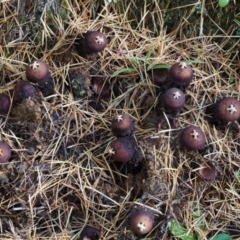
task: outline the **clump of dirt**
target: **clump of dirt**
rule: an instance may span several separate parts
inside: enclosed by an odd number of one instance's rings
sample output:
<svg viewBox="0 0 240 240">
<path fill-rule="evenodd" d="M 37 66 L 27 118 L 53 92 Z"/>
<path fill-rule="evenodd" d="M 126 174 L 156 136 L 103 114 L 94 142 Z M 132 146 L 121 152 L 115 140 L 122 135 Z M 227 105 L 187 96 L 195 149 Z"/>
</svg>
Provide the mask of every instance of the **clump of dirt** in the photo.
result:
<svg viewBox="0 0 240 240">
<path fill-rule="evenodd" d="M 92 96 L 92 92 L 90 88 L 91 84 L 89 73 L 85 72 L 84 74 L 82 71 L 83 70 L 73 69 L 69 71 L 69 79 L 68 79 L 73 95 L 77 98 L 79 97 L 90 96 L 88 97 Z"/>
<path fill-rule="evenodd" d="M 41 93 L 39 91 L 35 96 L 27 99 L 24 99 L 22 102 L 15 105 L 12 108 L 11 114 L 15 120 L 15 121 L 26 122 L 37 122 L 42 121 L 46 113 L 51 115 L 52 113 L 51 108 L 51 104 L 45 100 Z"/>
</svg>

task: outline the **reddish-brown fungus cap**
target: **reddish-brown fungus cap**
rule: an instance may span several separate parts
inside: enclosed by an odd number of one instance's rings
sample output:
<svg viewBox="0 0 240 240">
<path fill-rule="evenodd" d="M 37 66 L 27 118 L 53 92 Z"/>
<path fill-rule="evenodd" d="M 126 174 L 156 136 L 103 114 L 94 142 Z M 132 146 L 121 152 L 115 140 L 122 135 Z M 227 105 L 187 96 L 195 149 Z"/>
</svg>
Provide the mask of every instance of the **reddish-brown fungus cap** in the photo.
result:
<svg viewBox="0 0 240 240">
<path fill-rule="evenodd" d="M 105 48 L 107 44 L 107 40 L 106 36 L 102 33 L 98 31 L 87 31 L 87 32 L 83 34 L 83 36 L 85 40 L 86 48 L 87 46 L 88 50 L 94 53 L 100 52 L 101 51 Z"/>
<path fill-rule="evenodd" d="M 9 146 L 6 142 L 0 141 L 0 163 L 4 163 L 8 162 L 9 158 L 10 160 L 11 154 L 11 150 Z"/>
<path fill-rule="evenodd" d="M 167 90 L 166 90 L 161 98 L 164 106 L 170 109 L 178 109 L 182 107 L 185 103 L 185 96 L 183 92 L 180 89 L 176 88 L 171 88 Z"/>
<path fill-rule="evenodd" d="M 198 127 L 196 126 L 191 125 L 182 130 L 182 131 L 180 134 L 180 144 L 184 147 L 190 150 L 200 150 L 204 148 L 205 147 L 206 139 L 204 132 Z"/>
<path fill-rule="evenodd" d="M 146 234 L 152 230 L 154 223 L 154 217 L 153 213 L 149 210 L 142 207 L 136 207 L 138 208 L 134 209 L 133 210 L 130 217 L 130 227 L 132 231 L 136 234 L 142 235 Z"/>
<path fill-rule="evenodd" d="M 184 86 L 188 86 L 192 80 L 193 76 L 193 71 L 192 67 L 188 64 L 184 62 L 179 62 L 174 64 L 173 64 L 171 68 L 169 70 L 169 74 L 172 81 L 179 85 Z"/>
<path fill-rule="evenodd" d="M 136 147 L 137 146 L 136 143 L 135 139 L 131 136 L 127 136 L 125 137 L 120 137 L 111 142 L 110 146 L 109 153 L 114 160 L 118 162 L 127 162 L 133 159 L 135 153 Z"/>
<path fill-rule="evenodd" d="M 216 168 L 213 164 L 208 161 L 209 162 L 204 163 L 201 165 L 199 171 L 198 169 L 198 173 L 202 179 L 203 178 L 205 180 L 210 181 L 214 180 L 217 174 Z"/>
<path fill-rule="evenodd" d="M 100 76 L 98 77 L 93 77 L 91 81 L 92 82 L 93 90 L 94 93 L 99 96 L 106 97 L 109 95 L 110 91 L 110 83 L 108 81 L 106 76 Z"/>
<path fill-rule="evenodd" d="M 215 111 L 216 117 L 220 120 L 224 122 L 232 122 L 238 120 L 240 117 L 240 103 L 236 98 L 232 97 L 224 97 L 216 103 L 215 107 Z"/>
<path fill-rule="evenodd" d="M 166 82 L 169 70 L 170 69 L 164 68 L 160 68 L 158 69 L 153 69 L 148 72 L 152 81 L 157 85 L 161 85 L 165 83 Z"/>
<path fill-rule="evenodd" d="M 112 133 L 116 136 L 125 136 L 133 134 L 135 128 L 134 123 L 131 117 L 127 114 L 123 113 L 118 115 L 112 120 L 112 124 L 111 129 L 112 127 Z"/>
<path fill-rule="evenodd" d="M 14 101 L 19 102 L 20 102 L 24 99 L 26 99 L 30 97 L 32 97 L 36 94 L 36 90 L 35 88 L 30 82 L 26 81 L 22 81 L 18 83 L 17 83 L 14 88 Z"/>
<path fill-rule="evenodd" d="M 2 93 L 1 95 L 0 93 L 0 114 L 7 114 L 10 108 L 11 103 L 10 98 L 7 94 Z"/>
<path fill-rule="evenodd" d="M 85 226 L 80 235 L 80 240 L 96 240 L 100 239 L 100 233 L 99 229 L 96 228 L 88 225 L 86 226 Z"/>
<path fill-rule="evenodd" d="M 37 83 L 42 80 L 46 78 L 50 73 L 49 72 L 49 68 L 45 61 L 39 60 L 35 60 L 28 64 L 28 66 L 26 68 L 26 78 L 30 81 L 34 83 Z"/>
</svg>

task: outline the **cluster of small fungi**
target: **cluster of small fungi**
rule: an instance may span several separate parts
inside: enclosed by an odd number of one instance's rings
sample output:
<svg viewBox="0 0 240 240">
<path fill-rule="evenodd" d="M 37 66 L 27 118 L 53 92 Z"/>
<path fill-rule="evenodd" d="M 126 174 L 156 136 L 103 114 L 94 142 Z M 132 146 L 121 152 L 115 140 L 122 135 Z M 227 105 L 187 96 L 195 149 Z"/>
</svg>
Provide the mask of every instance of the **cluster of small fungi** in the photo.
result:
<svg viewBox="0 0 240 240">
<path fill-rule="evenodd" d="M 150 77 L 160 91 L 158 105 L 160 114 L 158 128 L 161 129 L 163 121 L 167 118 L 172 128 L 176 128 L 177 119 L 185 103 L 185 93 L 193 78 L 193 70 L 191 66 L 185 62 L 179 62 L 174 64 L 168 69 L 153 69 L 150 73 Z M 209 122 L 217 126 L 225 126 L 233 124 L 235 122 L 240 122 L 240 103 L 236 97 L 225 96 L 214 103 L 207 108 L 206 112 L 209 116 Z M 206 138 L 202 129 L 197 126 L 191 125 L 181 130 L 179 137 L 179 143 L 181 147 L 190 150 L 203 150 L 206 146 Z M 217 174 L 216 168 L 213 162 L 206 160 L 200 167 L 198 173 L 204 180 L 210 181 L 215 179 Z"/>
<path fill-rule="evenodd" d="M 170 69 L 154 69 L 149 73 L 152 80 L 160 92 L 158 102 L 158 106 L 160 114 L 158 128 L 161 128 L 163 122 L 167 117 L 172 127 L 175 128 L 177 123 L 177 118 L 185 103 L 185 93 L 193 78 L 193 70 L 191 66 L 185 62 L 179 62 L 172 65 Z M 113 162 L 135 168 L 141 163 L 143 156 L 141 149 L 138 145 L 134 135 L 135 127 L 133 119 L 126 113 L 122 113 L 112 119 L 111 128 L 112 134 L 117 138 L 110 143 L 109 154 Z M 44 97 L 48 96 L 54 93 L 54 83 L 50 74 L 48 64 L 41 60 L 34 60 L 26 66 L 26 79 L 17 83 L 13 91 L 13 104 L 19 104 L 25 99 L 33 97 L 39 90 Z M 215 124 L 219 123 L 227 125 L 236 121 L 240 121 L 240 103 L 235 97 L 224 97 L 209 108 L 209 112 Z M 87 31 L 76 43 L 76 51 L 83 57 L 100 52 L 107 46 L 107 39 L 105 35 L 98 31 Z M 129 219 L 129 226 L 133 233 L 137 235 L 144 235 L 150 232 L 154 225 L 154 215 L 148 208 L 136 206 L 132 210 Z M 202 129 L 198 126 L 190 125 L 183 129 L 179 135 L 179 142 L 182 148 L 195 151 L 204 149 L 206 144 L 206 138 Z M 216 176 L 216 170 L 214 164 L 209 161 L 199 169 L 199 174 L 205 181 L 214 180 Z M 96 228 L 87 224 L 80 234 L 80 239 L 88 239 L 95 240 L 100 239 L 100 231 Z M 0 96 L 0 114 L 5 115 L 9 114 L 11 106 L 11 98 L 3 92 Z M 6 142 L 0 141 L 0 163 L 7 163 L 11 157 L 11 150 L 9 146 Z"/>
<path fill-rule="evenodd" d="M 116 139 L 111 142 L 109 152 L 114 161 L 124 163 L 128 163 L 136 165 L 140 162 L 141 162 L 142 158 L 141 150 L 138 146 L 136 141 L 133 135 L 134 133 L 135 128 L 134 123 L 132 119 L 128 114 L 124 113 L 123 114 L 117 115 L 117 117 L 112 120 L 112 124 L 111 127 L 113 135 L 117 137 Z"/>
<path fill-rule="evenodd" d="M 0 114 L 3 118 L 11 114 L 17 118 L 23 115 L 23 121 L 40 120 L 36 118 L 36 114 L 31 113 L 36 109 L 35 103 L 41 102 L 44 97 L 47 97 L 55 93 L 54 82 L 51 76 L 48 65 L 45 61 L 41 60 L 34 60 L 26 66 L 26 80 L 22 80 L 17 83 L 12 91 L 10 91 L 10 94 L 2 93 L 0 95 Z M 77 40 L 75 46 L 80 56 L 85 57 L 89 55 L 93 55 L 101 51 L 106 47 L 107 43 L 107 39 L 105 35 L 98 31 L 87 31 Z M 100 231 L 94 227 L 86 225 L 82 231 L 79 239 L 89 239 L 96 240 L 100 238 Z M 0 141 L 0 162 L 1 164 L 9 162 L 11 159 L 11 149 L 8 143 L 4 141 Z M 30 104 L 30 108 L 28 108 L 28 100 L 33 101 Z M 34 115 L 33 118 L 24 115 L 30 115 L 28 114 Z M 132 138 L 132 145 L 136 144 Z M 134 153 L 128 153 L 133 157 Z M 124 157 L 119 156 L 119 159 L 123 159 Z"/>
<path fill-rule="evenodd" d="M 0 93 L 0 115 L 4 117 L 8 115 L 12 112 L 19 114 L 23 108 L 30 114 L 32 114 L 32 108 L 30 109 L 27 108 L 26 102 L 22 102 L 28 99 L 40 96 L 46 97 L 51 95 L 55 93 L 54 86 L 54 82 L 51 76 L 48 65 L 45 61 L 41 60 L 34 60 L 28 64 L 25 71 L 26 75 L 26 80 L 22 80 L 17 83 L 14 88 L 10 95 L 6 93 Z M 80 50 L 85 51 L 80 55 L 84 56 L 102 51 L 106 47 L 107 43 L 107 39 L 105 35 L 98 31 L 87 31 L 76 45 L 76 48 L 81 54 Z M 9 146 L 6 142 L 0 141 L 0 163 L 4 163 L 8 162 L 11 156 L 11 150 Z M 21 108 L 21 104 L 25 105 Z M 13 100 L 11 103 L 11 98 L 11 96 Z"/>
<path fill-rule="evenodd" d="M 193 78 L 193 70 L 191 66 L 184 62 L 174 63 L 169 70 L 165 69 L 160 71 L 158 68 L 154 74 L 154 70 L 151 72 L 152 80 L 158 87 L 160 91 L 158 102 L 158 107 L 160 114 L 158 128 L 161 128 L 162 123 L 166 117 L 168 118 L 172 128 L 176 128 L 177 118 L 185 103 L 185 93 Z M 114 161 L 124 163 L 137 163 L 142 160 L 135 157 L 140 155 L 135 153 L 137 145 L 135 140 L 132 136 L 134 132 L 134 124 L 130 116 L 125 113 L 118 116 L 113 119 L 111 128 L 112 132 L 117 138 L 111 142 L 109 152 L 110 155 Z M 227 124 L 236 121 L 240 119 L 240 102 L 236 99 L 232 97 L 224 97 L 212 106 L 213 111 L 212 112 L 214 119 L 218 119 L 222 123 Z M 150 232 L 154 225 L 154 213 L 146 207 L 135 206 L 131 212 L 129 222 L 130 228 L 135 235 L 144 235 Z M 206 146 L 206 137 L 204 131 L 199 127 L 194 125 L 190 125 L 182 129 L 178 137 L 178 140 L 180 147 L 189 151 L 194 151 L 203 150 Z M 206 181 L 210 181 L 214 180 L 217 174 L 215 164 L 210 161 L 205 161 L 200 167 L 198 171 L 199 176 Z M 163 73 L 165 70 L 165 77 Z"/>
<path fill-rule="evenodd" d="M 12 104 L 9 94 L 3 93 L 0 94 L 0 115 L 4 117 L 14 111 L 19 112 L 19 105 L 21 105 L 24 100 L 34 97 L 38 93 L 38 89 L 44 96 L 48 96 L 54 93 L 54 86 L 52 78 L 51 78 L 48 65 L 43 61 L 39 60 L 35 60 L 28 64 L 26 68 L 26 76 L 27 80 L 23 80 L 19 82 L 15 85 L 13 90 L 10 94 L 13 100 Z M 9 146 L 6 142 L 0 141 L 0 163 L 4 163 L 8 162 L 11 157 L 11 150 Z"/>
<path fill-rule="evenodd" d="M 136 141 L 133 135 L 134 135 L 135 127 L 134 122 L 130 116 L 126 112 L 118 115 L 112 119 L 111 128 L 113 135 L 118 137 L 110 143 L 109 153 L 114 162 L 122 164 L 129 164 L 134 167 L 138 166 L 141 161 L 143 157 L 141 150 Z M 154 225 L 154 215 L 151 210 L 145 207 L 134 206 L 130 212 L 129 222 L 129 226 L 133 233 L 140 236 L 149 233 L 152 229 Z M 88 236 L 91 240 L 98 239 L 90 236 L 96 234 L 96 229 L 93 227 L 91 227 L 92 231 L 87 235 L 85 232 L 85 228 L 82 232 L 83 235 Z M 90 229 L 89 225 L 87 228 Z"/>
</svg>

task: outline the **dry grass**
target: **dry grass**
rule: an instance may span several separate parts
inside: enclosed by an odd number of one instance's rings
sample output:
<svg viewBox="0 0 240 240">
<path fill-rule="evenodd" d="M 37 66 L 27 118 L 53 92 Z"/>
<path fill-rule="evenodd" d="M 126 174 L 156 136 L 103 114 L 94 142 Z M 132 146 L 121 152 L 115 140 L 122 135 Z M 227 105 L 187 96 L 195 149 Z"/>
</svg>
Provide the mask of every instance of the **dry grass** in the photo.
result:
<svg viewBox="0 0 240 240">
<path fill-rule="evenodd" d="M 0 16 L 1 33 L 0 38 L 0 60 L 1 92 L 8 92 L 11 96 L 15 83 L 25 78 L 25 66 L 33 59 L 41 58 L 48 63 L 55 85 L 55 94 L 39 101 L 40 117 L 28 121 L 20 115 L 14 116 L 10 113 L 6 118 L 2 117 L 0 126 L 1 138 L 12 147 L 12 157 L 10 162 L 0 166 L 0 239 L 78 239 L 82 229 L 87 223 L 101 229 L 102 239 L 138 239 L 129 231 L 128 218 L 133 205 L 142 205 L 152 210 L 155 215 L 155 228 L 143 239 L 174 239 L 167 228 L 168 221 L 173 218 L 183 223 L 191 231 L 199 232 L 201 239 L 206 239 L 214 234 L 225 230 L 231 233 L 234 239 L 240 239 L 240 219 L 239 215 L 240 203 L 240 181 L 236 174 L 240 166 L 239 153 L 240 136 L 238 123 L 231 127 L 216 127 L 207 121 L 206 108 L 222 96 L 231 96 L 240 97 L 239 70 L 239 56 L 236 48 L 239 41 L 232 32 L 217 35 L 211 32 L 208 36 L 203 35 L 205 17 L 202 10 L 198 24 L 199 30 L 184 32 L 189 26 L 188 18 L 194 14 L 199 2 L 181 6 L 189 10 L 173 30 L 167 32 L 164 26 L 164 15 L 176 8 L 160 8 L 157 0 L 147 1 L 141 6 L 133 0 L 110 5 L 93 1 L 62 0 L 61 6 L 44 4 L 40 1 L 25 3 L 15 0 L 6 0 L 1 3 Z M 156 124 L 158 117 L 156 111 L 157 98 L 156 89 L 146 72 L 156 64 L 163 63 L 170 65 L 180 60 L 193 60 L 194 78 L 186 94 L 187 102 L 179 118 L 177 129 L 170 129 L 166 123 L 165 129 L 158 130 Z M 108 151 L 110 142 L 114 139 L 110 129 L 111 120 L 117 113 L 128 112 L 135 121 L 136 129 L 135 136 L 144 154 L 144 158 L 141 171 L 137 174 L 125 173 L 112 165 Z M 111 89 L 118 86 L 120 93 L 111 92 L 109 98 L 99 99 L 90 94 L 84 97 L 74 97 L 70 87 L 70 73 L 80 71 L 89 76 L 100 75 L 110 76 Z M 76 52 L 73 45 L 75 40 L 83 31 L 100 30 L 106 34 L 109 40 L 108 47 L 95 58 L 83 59 Z M 193 153 L 180 149 L 175 145 L 180 130 L 191 123 L 204 129 L 207 139 L 207 146 L 205 152 Z M 218 172 L 216 181 L 208 183 L 198 177 L 196 170 L 200 163 L 210 159 L 216 164 Z M 204 209 L 203 219 L 207 225 L 201 230 L 193 217 L 194 209 L 198 206 Z M 232 47 L 227 47 L 228 40 L 232 40 Z M 152 51 L 151 56 L 146 57 Z"/>
</svg>

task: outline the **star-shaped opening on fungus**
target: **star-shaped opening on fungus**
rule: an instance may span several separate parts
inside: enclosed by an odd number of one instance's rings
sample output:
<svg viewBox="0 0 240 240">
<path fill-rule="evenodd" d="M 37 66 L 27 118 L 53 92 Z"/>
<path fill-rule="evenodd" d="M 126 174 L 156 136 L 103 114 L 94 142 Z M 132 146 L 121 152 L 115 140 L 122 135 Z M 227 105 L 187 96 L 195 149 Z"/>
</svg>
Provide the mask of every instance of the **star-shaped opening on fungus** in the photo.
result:
<svg viewBox="0 0 240 240">
<path fill-rule="evenodd" d="M 29 65 L 33 70 L 37 69 L 39 67 L 39 63 L 36 61 L 35 61 Z"/>
<path fill-rule="evenodd" d="M 123 116 L 121 115 L 117 115 L 116 118 L 117 121 L 119 122 L 123 120 Z"/>
<path fill-rule="evenodd" d="M 181 95 L 179 91 L 177 91 L 173 93 L 173 98 L 175 99 L 179 99 L 177 98 L 181 97 Z"/>
<path fill-rule="evenodd" d="M 109 150 L 109 154 L 112 155 L 114 155 L 115 154 L 115 150 L 114 152 L 113 148 L 110 148 Z"/>
<path fill-rule="evenodd" d="M 3 156 L 3 151 L 4 150 L 0 149 L 0 156 Z"/>
<path fill-rule="evenodd" d="M 230 114 L 234 114 L 232 113 L 237 112 L 236 106 L 235 108 L 232 104 L 227 108 L 227 110 Z"/>
<path fill-rule="evenodd" d="M 179 65 L 181 68 L 186 68 L 188 64 L 185 62 L 180 62 Z"/>
<path fill-rule="evenodd" d="M 104 38 L 99 36 L 96 36 L 95 41 L 97 44 L 103 44 L 104 42 Z"/>
<path fill-rule="evenodd" d="M 198 139 L 199 135 L 199 133 L 195 130 L 193 130 L 191 134 L 191 135 L 193 138 L 194 139 Z"/>
<path fill-rule="evenodd" d="M 91 240 L 91 238 L 89 237 L 84 237 L 83 240 Z"/>
<path fill-rule="evenodd" d="M 140 231 L 144 231 L 146 227 L 144 223 L 142 222 L 141 222 L 137 224 L 137 228 L 138 227 Z"/>
</svg>

